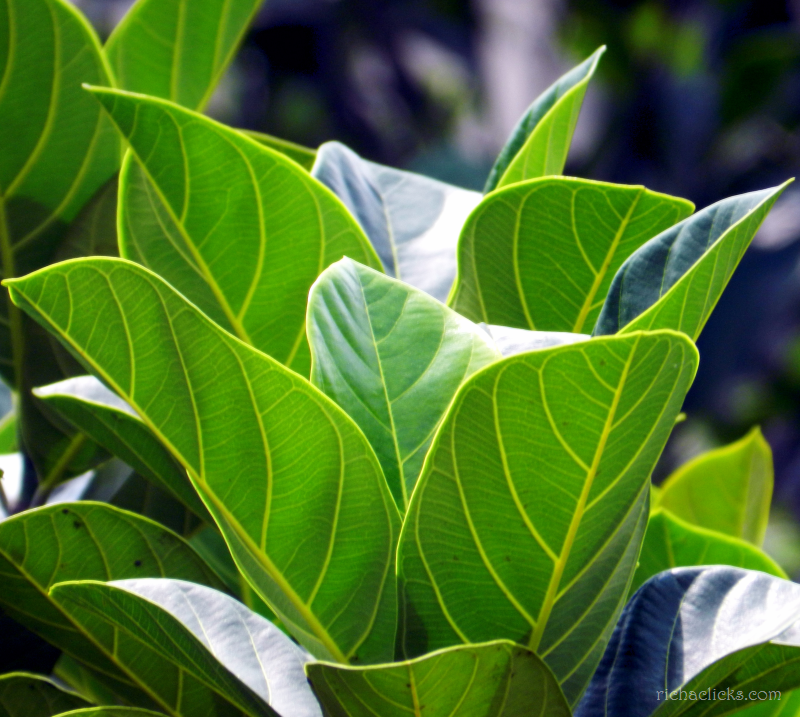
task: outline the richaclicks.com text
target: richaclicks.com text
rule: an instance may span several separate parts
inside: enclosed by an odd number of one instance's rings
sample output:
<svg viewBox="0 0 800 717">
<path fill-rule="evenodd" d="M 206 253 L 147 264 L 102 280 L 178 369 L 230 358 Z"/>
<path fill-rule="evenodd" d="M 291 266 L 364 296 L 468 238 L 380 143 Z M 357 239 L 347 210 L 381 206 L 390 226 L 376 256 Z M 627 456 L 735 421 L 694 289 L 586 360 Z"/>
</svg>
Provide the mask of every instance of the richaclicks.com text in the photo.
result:
<svg viewBox="0 0 800 717">
<path fill-rule="evenodd" d="M 730 688 L 725 689 L 710 689 L 699 691 L 676 690 L 670 691 L 662 690 L 656 692 L 658 701 L 670 700 L 691 701 L 773 701 L 781 699 L 781 691 L 751 691 L 747 692 Z"/>
</svg>

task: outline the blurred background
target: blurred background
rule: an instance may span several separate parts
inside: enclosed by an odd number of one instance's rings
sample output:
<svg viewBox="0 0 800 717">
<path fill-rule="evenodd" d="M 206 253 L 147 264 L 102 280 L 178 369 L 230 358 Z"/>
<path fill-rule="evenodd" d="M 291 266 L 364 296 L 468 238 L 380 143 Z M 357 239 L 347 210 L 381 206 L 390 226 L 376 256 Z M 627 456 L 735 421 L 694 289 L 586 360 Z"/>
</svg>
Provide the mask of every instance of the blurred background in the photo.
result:
<svg viewBox="0 0 800 717">
<path fill-rule="evenodd" d="M 312 147 L 332 138 L 345 142 L 368 159 L 417 171 L 469 188 L 481 189 L 495 155 L 526 106 L 559 75 L 603 44 L 609 45 L 586 99 L 567 167 L 567 174 L 631 184 L 686 197 L 703 207 L 726 196 L 775 185 L 800 172 L 800 0 L 267 0 L 237 59 L 211 103 L 209 113 L 228 124 L 274 134 Z M 759 423 L 774 452 L 776 475 L 775 505 L 766 548 L 795 578 L 800 578 L 800 221 L 800 188 L 789 189 L 765 223 L 700 339 L 701 369 L 686 405 L 688 419 L 676 429 L 654 480 L 662 480 L 673 468 L 701 451 L 739 438 L 753 425 Z M 74 0 L 95 24 L 106 37 L 131 3 L 127 0 Z"/>
</svg>

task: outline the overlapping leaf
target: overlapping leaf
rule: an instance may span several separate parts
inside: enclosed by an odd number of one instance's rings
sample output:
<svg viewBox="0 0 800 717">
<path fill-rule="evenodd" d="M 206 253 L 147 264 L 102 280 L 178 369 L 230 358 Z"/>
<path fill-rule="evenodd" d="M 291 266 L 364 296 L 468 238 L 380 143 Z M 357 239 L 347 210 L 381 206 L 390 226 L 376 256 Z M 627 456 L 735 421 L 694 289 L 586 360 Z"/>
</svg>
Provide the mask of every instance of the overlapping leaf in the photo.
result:
<svg viewBox="0 0 800 717">
<path fill-rule="evenodd" d="M 586 342 L 514 356 L 489 366 L 468 380 L 457 394 L 435 438 L 407 513 L 398 553 L 404 650 L 409 657 L 449 645 L 505 638 L 534 649 L 554 672 L 571 704 L 589 681 L 625 599 L 648 515 L 648 478 L 667 438 L 696 369 L 697 352 L 687 337 L 671 332 L 654 332 Z"/>
<path fill-rule="evenodd" d="M 106 707 L 95 707 L 73 711 L 61 715 L 58 717 L 163 717 L 163 713 L 132 707 L 118 707 L 108 706 Z"/>
<path fill-rule="evenodd" d="M 186 580 L 222 588 L 221 582 L 185 542 L 176 535 L 145 518 L 99 503 L 82 502 L 49 506 L 17 515 L 0 523 L 0 604 L 6 613 L 56 646 L 99 671 L 105 682 L 138 704 L 150 704 L 146 698 L 114 664 L 98 651 L 94 643 L 48 596 L 48 589 L 57 582 L 80 579 L 111 580 L 138 577 L 168 577 Z"/>
<path fill-rule="evenodd" d="M 308 308 L 308 336 L 312 354 L 312 383 L 338 403 L 362 429 L 376 451 L 390 488 L 401 511 L 405 511 L 436 427 L 462 381 L 477 370 L 502 357 L 485 332 L 421 291 L 347 259 L 343 259 L 327 269 L 312 287 Z"/>
<path fill-rule="evenodd" d="M 458 247 L 458 277 L 448 304 L 471 320 L 530 330 L 580 333 L 593 327 L 615 273 L 626 259 L 645 242 L 690 214 L 694 206 L 689 201 L 649 191 L 641 186 L 616 185 L 580 179 L 548 177 L 518 184 L 492 194 L 471 214 L 462 231 Z"/>
<path fill-rule="evenodd" d="M 592 338 L 588 335 L 568 332 L 554 332 L 532 331 L 495 325 L 487 325 L 481 322 L 480 327 L 486 330 L 503 356 L 507 357 L 520 353 L 576 343 Z"/>
<path fill-rule="evenodd" d="M 67 692 L 57 686 L 50 680 L 41 676 L 27 673 L 11 673 L 0 676 L 0 717 L 48 717 L 84 707 L 88 707 L 89 703 L 72 693 Z"/>
<path fill-rule="evenodd" d="M 143 267 L 120 259 L 95 258 L 57 264 L 12 284 L 13 299 L 48 327 L 129 404 L 186 469 L 224 535 L 241 571 L 303 645 L 314 653 L 342 661 L 378 661 L 392 658 L 396 621 L 396 597 L 393 568 L 399 517 L 376 457 L 360 430 L 335 404 L 300 377 L 221 330 L 166 283 Z"/>
<path fill-rule="evenodd" d="M 317 152 L 314 150 L 298 144 L 270 135 L 250 130 L 238 130 L 243 134 L 261 144 L 267 147 L 283 154 L 291 159 L 308 171 L 312 169 L 316 158 Z"/>
<path fill-rule="evenodd" d="M 231 598 L 208 588 L 176 580 L 128 580 L 109 583 L 85 582 L 61 583 L 50 590 L 53 598 L 76 622 L 93 635 L 101 650 L 110 655 L 157 700 L 161 708 L 174 715 L 196 716 L 237 714 L 303 717 L 321 717 L 320 709 L 305 679 L 303 666 L 308 656 L 276 627 Z"/>
<path fill-rule="evenodd" d="M 601 713 L 613 717 L 634 717 L 721 714 L 750 705 L 750 691 L 769 690 L 787 691 L 800 686 L 800 585 L 761 573 L 729 567 L 684 568 L 662 573 L 645 584 L 626 607 L 592 683 L 575 712 L 576 717 L 592 717 Z"/>
<path fill-rule="evenodd" d="M 507 641 L 497 641 L 479 645 L 461 646 L 447 649 L 410 661 L 366 668 L 352 668 L 320 663 L 308 664 L 306 669 L 315 692 L 330 717 L 404 717 L 410 714 L 416 717 L 518 717 L 522 715 L 546 715 L 550 717 L 570 717 L 571 713 L 557 682 L 548 668 L 533 652 Z"/>
<path fill-rule="evenodd" d="M 330 141 L 319 148 L 312 174 L 338 196 L 358 221 L 371 241 L 387 273 L 430 294 L 441 301 L 446 300 L 456 275 L 456 250 L 459 234 L 469 214 L 482 199 L 480 193 L 466 190 L 413 173 L 399 170 L 366 161 L 344 145 Z"/>
<path fill-rule="evenodd" d="M 145 478 L 170 493 L 192 510 L 198 516 L 211 522 L 210 516 L 182 468 L 129 406 L 93 376 L 80 376 L 34 390 L 35 395 L 86 435 L 123 460 Z"/>
<path fill-rule="evenodd" d="M 674 568 L 707 565 L 725 565 L 764 572 L 787 580 L 785 572 L 767 555 L 747 542 L 713 531 L 690 525 L 662 509 L 657 509 L 650 517 L 630 594 L 634 592 L 649 579 L 662 571 Z"/>
<path fill-rule="evenodd" d="M 678 517 L 695 525 L 724 533 L 751 542 L 759 547 L 763 542 L 769 517 L 773 485 L 772 451 L 757 427 L 740 440 L 727 446 L 702 454 L 675 471 L 662 486 L 656 504 L 665 508 Z"/>
<path fill-rule="evenodd" d="M 601 46 L 592 56 L 563 76 L 538 97 L 528 109 L 512 132 L 490 173 L 484 189 L 485 193 L 509 184 L 542 176 L 562 174 L 574 130 L 588 84 L 605 49 Z"/>
<path fill-rule="evenodd" d="M 232 59 L 248 26 L 263 0 L 138 0 L 116 28 L 106 44 L 105 51 L 119 86 L 124 89 L 171 100 L 191 109 L 203 110 Z"/>
<path fill-rule="evenodd" d="M 621 331 L 667 328 L 681 331 L 696 339 L 764 218 L 789 182 L 780 186 L 725 199 L 702 210 L 652 239 L 628 258 L 615 275 L 593 333 L 597 335 L 607 335 Z"/>
<path fill-rule="evenodd" d="M 305 333 L 305 307 L 309 289 L 321 270 L 344 255 L 379 269 L 380 262 L 357 223 L 335 197 L 294 162 L 224 126 L 164 101 L 96 88 L 95 93 L 133 148 L 121 174 L 120 253 L 155 271 L 225 329 L 307 377 L 311 364 Z"/>
</svg>

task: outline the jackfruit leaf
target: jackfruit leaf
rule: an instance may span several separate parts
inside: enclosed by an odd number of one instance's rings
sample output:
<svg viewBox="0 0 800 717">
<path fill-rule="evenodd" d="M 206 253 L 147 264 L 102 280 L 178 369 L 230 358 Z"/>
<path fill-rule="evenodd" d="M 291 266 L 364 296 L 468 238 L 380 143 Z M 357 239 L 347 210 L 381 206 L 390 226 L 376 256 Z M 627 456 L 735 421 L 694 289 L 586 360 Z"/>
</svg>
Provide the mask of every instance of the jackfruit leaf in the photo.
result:
<svg viewBox="0 0 800 717">
<path fill-rule="evenodd" d="M 746 540 L 760 547 L 763 543 L 768 521 L 773 489 L 773 474 L 772 453 L 759 428 L 755 427 L 743 438 L 729 445 L 704 453 L 679 468 L 664 483 L 656 505 L 667 509 L 676 516 L 695 525 Z"/>
<path fill-rule="evenodd" d="M 211 714 L 288 715 L 295 717 L 321 717 L 320 709 L 305 679 L 303 668 L 308 656 L 276 627 L 232 598 L 212 589 L 177 580 L 145 579 L 102 583 L 87 581 L 62 583 L 51 588 L 52 598 L 94 637 L 101 650 L 111 654 L 146 688 L 168 714 L 204 717 L 210 713 L 210 705 L 222 701 Z"/>
<path fill-rule="evenodd" d="M 366 161 L 340 142 L 327 142 L 319 148 L 311 174 L 338 196 L 363 228 L 380 258 L 386 273 L 430 294 L 441 301 L 445 302 L 456 275 L 456 250 L 459 234 L 468 216 L 483 198 L 480 193 L 463 189 L 417 174 L 392 168 Z"/>
<path fill-rule="evenodd" d="M 602 714 L 612 717 L 670 717 L 728 713 L 752 704 L 759 690 L 787 691 L 800 686 L 800 585 L 758 572 L 723 566 L 708 567 L 681 568 L 659 574 L 646 583 L 626 606 L 593 680 L 575 712 L 575 717 L 587 717 Z"/>
<path fill-rule="evenodd" d="M 270 135 L 250 130 L 239 129 L 239 132 L 261 144 L 267 147 L 283 154 L 294 161 L 306 170 L 310 171 L 314 164 L 317 154 L 316 150 Z"/>
<path fill-rule="evenodd" d="M 764 572 L 788 580 L 786 573 L 767 555 L 751 544 L 736 538 L 689 524 L 662 509 L 658 509 L 650 516 L 630 594 L 634 592 L 651 577 L 663 571 L 678 567 L 688 567 L 706 565 L 725 565 Z"/>
<path fill-rule="evenodd" d="M 302 645 L 314 654 L 339 661 L 375 662 L 392 658 L 396 619 L 394 556 L 400 519 L 375 454 L 360 430 L 340 408 L 301 377 L 222 330 L 156 274 L 130 261 L 100 257 L 57 264 L 15 282 L 11 289 L 14 300 L 46 326 L 131 407 L 182 464 L 225 537 L 241 572 Z"/>
<path fill-rule="evenodd" d="M 240 42 L 263 0 L 138 0 L 113 31 L 105 46 L 105 53 L 113 70 L 118 86 L 126 90 L 167 99 L 194 110 L 204 109 L 239 47 Z"/>
<path fill-rule="evenodd" d="M 398 507 L 404 513 L 435 431 L 460 384 L 476 370 L 502 357 L 486 333 L 424 292 L 345 258 L 325 270 L 312 287 L 308 308 L 308 336 L 312 357 L 311 382 L 339 404 L 362 429 L 375 450 Z"/>
<path fill-rule="evenodd" d="M 481 370 L 460 388 L 434 439 L 404 523 L 398 554 L 402 646 L 408 658 L 455 644 L 506 638 L 535 651 L 553 671 L 571 705 L 579 697 L 598 663 L 626 597 L 648 516 L 648 478 L 671 430 L 697 366 L 697 351 L 686 336 L 673 332 L 653 332 L 586 342 L 513 356 Z"/>
<path fill-rule="evenodd" d="M 322 663 L 307 664 L 306 669 L 315 692 L 330 717 L 404 717 L 411 714 L 421 717 L 517 717 L 521 715 L 545 715 L 549 717 L 571 717 L 569 707 L 551 671 L 532 651 L 508 641 L 495 641 L 478 645 L 459 646 L 446 649 L 406 662 L 363 668 L 354 668 Z"/>
<path fill-rule="evenodd" d="M 628 258 L 615 275 L 594 329 L 593 335 L 606 335 L 624 331 L 666 328 L 682 331 L 696 340 L 744 253 L 767 214 L 789 182 L 778 187 L 749 193 L 725 199 L 700 211 L 650 240 Z"/>
<path fill-rule="evenodd" d="M 545 177 L 507 187 L 488 196 L 470 216 L 461 233 L 458 248 L 458 277 L 448 304 L 471 320 L 530 330 L 580 333 L 593 327 L 616 271 L 633 252 L 653 237 L 691 214 L 694 205 L 685 200 L 650 191 L 641 186 L 630 186 L 563 177 Z"/>
<path fill-rule="evenodd" d="M 542 176 L 562 174 L 574 131 L 587 87 L 605 50 L 603 45 L 586 60 L 561 77 L 535 100 L 515 127 L 491 170 L 483 192 L 488 193 L 502 186 Z"/>
<path fill-rule="evenodd" d="M 379 269 L 381 263 L 358 225 L 337 198 L 294 162 L 227 127 L 165 101 L 96 88 L 94 92 L 132 147 L 121 172 L 119 218 L 120 254 L 155 271 L 227 331 L 303 375 L 309 375 L 310 359 L 305 330 L 305 309 L 309 288 L 324 268 L 345 255 Z"/>
<path fill-rule="evenodd" d="M 152 706 L 151 700 L 134 685 L 115 663 L 99 651 L 89 635 L 82 631 L 48 596 L 48 589 L 57 582 L 81 579 L 109 580 L 139 577 L 166 577 L 182 579 L 223 589 L 222 583 L 182 538 L 146 518 L 100 503 L 82 501 L 77 503 L 57 504 L 21 513 L 0 523 L 0 605 L 7 614 L 68 654 L 96 670 L 96 674 L 115 692 L 138 704 Z"/>
<path fill-rule="evenodd" d="M 68 711 L 90 706 L 87 702 L 75 694 L 63 690 L 50 680 L 42 676 L 28 673 L 17 672 L 0 675 L 0 717 L 51 717 Z"/>
<path fill-rule="evenodd" d="M 506 357 L 529 351 L 540 350 L 584 341 L 590 339 L 590 335 L 566 332 L 554 332 L 532 331 L 495 325 L 488 325 L 482 322 L 478 325 L 488 333 L 503 356 Z"/>
</svg>

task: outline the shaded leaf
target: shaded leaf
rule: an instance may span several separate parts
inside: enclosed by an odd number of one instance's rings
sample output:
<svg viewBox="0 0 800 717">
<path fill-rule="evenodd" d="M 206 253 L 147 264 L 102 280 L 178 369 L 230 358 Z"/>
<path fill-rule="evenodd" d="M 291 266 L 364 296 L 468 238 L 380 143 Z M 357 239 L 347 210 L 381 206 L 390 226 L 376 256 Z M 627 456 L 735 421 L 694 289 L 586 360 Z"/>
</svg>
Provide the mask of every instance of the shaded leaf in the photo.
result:
<svg viewBox="0 0 800 717">
<path fill-rule="evenodd" d="M 107 706 L 105 707 L 95 707 L 73 711 L 61 715 L 58 717 L 163 717 L 163 713 L 132 707 Z"/>
<path fill-rule="evenodd" d="M 115 256 L 119 254 L 116 222 L 117 216 L 117 198 L 119 186 L 119 179 L 116 173 L 84 206 L 80 213 L 70 224 L 54 258 L 58 261 L 95 255 Z"/>
<path fill-rule="evenodd" d="M 509 184 L 542 176 L 562 174 L 574 130 L 588 84 L 605 49 L 603 45 L 586 60 L 561 77 L 535 100 L 515 127 L 491 170 L 484 189 L 484 194 Z"/>
<path fill-rule="evenodd" d="M 57 582 L 79 579 L 111 580 L 138 577 L 167 577 L 178 578 L 222 588 L 222 583 L 182 539 L 148 519 L 100 503 L 81 502 L 48 506 L 19 514 L 0 523 L 0 604 L 6 613 L 67 653 L 97 670 L 113 690 L 140 704 L 151 704 L 117 667 L 98 651 L 96 646 L 48 596 L 48 589 Z"/>
<path fill-rule="evenodd" d="M 223 331 L 161 279 L 141 266 L 120 259 L 96 258 L 57 264 L 13 284 L 13 298 L 71 347 L 101 379 L 126 401 L 182 464 L 226 538 L 240 570 L 298 640 L 314 654 L 346 660 L 371 662 L 392 658 L 396 622 L 396 595 L 393 565 L 400 520 L 378 462 L 363 434 L 341 409 L 301 377 Z"/>
<path fill-rule="evenodd" d="M 67 711 L 89 706 L 89 704 L 75 694 L 64 691 L 50 680 L 42 676 L 21 672 L 0 675 L 0 717 L 50 717 Z"/>
<path fill-rule="evenodd" d="M 667 328 L 682 331 L 696 340 L 735 269 L 763 220 L 788 183 L 781 186 L 728 198 L 709 206 L 652 239 L 629 257 L 615 275 L 594 330 L 594 335 L 606 335 L 621 331 Z"/>
<path fill-rule="evenodd" d="M 741 439 L 727 446 L 704 453 L 679 468 L 664 482 L 656 505 L 664 507 L 676 516 L 695 525 L 747 540 L 758 546 L 762 546 L 768 522 L 773 486 L 772 451 L 757 426 Z"/>
<path fill-rule="evenodd" d="M 138 0 L 118 25 L 106 43 L 105 50 L 119 86 L 127 90 L 171 100 L 191 109 L 203 110 L 234 56 L 247 28 L 261 4 L 261 0 Z"/>
<path fill-rule="evenodd" d="M 125 701 L 123 697 L 116 694 L 87 667 L 68 655 L 62 653 L 52 671 L 53 676 L 61 681 L 93 705 L 116 705 Z"/>
<path fill-rule="evenodd" d="M 800 585 L 761 573 L 730 567 L 681 568 L 660 574 L 645 584 L 626 606 L 595 676 L 574 715 L 584 717 L 604 714 L 610 717 L 634 717 L 723 714 L 745 706 L 751 690 L 788 690 L 800 686 Z"/>
<path fill-rule="evenodd" d="M 445 302 L 456 275 L 456 250 L 459 234 L 469 214 L 482 199 L 480 193 L 466 190 L 413 173 L 392 168 L 366 161 L 340 142 L 327 142 L 319 148 L 312 174 L 338 196 L 364 229 L 388 274 L 428 293 Z"/>
<path fill-rule="evenodd" d="M 747 542 L 723 534 L 691 525 L 659 508 L 650 517 L 632 586 L 629 594 L 633 594 L 647 580 L 662 571 L 678 567 L 688 567 L 706 565 L 725 565 L 764 572 L 788 580 L 785 572 L 767 555 Z"/>
<path fill-rule="evenodd" d="M 647 520 L 649 475 L 663 447 L 696 370 L 697 352 L 687 337 L 671 332 L 655 332 L 581 343 L 514 356 L 491 365 L 468 380 L 458 392 L 435 438 L 404 522 L 398 554 L 404 653 L 410 657 L 453 644 L 508 638 L 535 651 L 554 672 L 570 704 L 579 697 L 598 662 L 626 596 Z"/>
<path fill-rule="evenodd" d="M 85 582 L 62 583 L 51 589 L 52 598 L 87 630 L 92 632 L 101 649 L 115 657 L 129 673 L 151 692 L 163 708 L 171 714 L 203 716 L 213 714 L 286 715 L 294 717 L 321 717 L 319 707 L 305 679 L 303 666 L 308 656 L 276 627 L 228 596 L 204 587 L 179 580 L 119 580 L 111 583 Z"/>
<path fill-rule="evenodd" d="M 477 370 L 501 357 L 484 331 L 421 291 L 345 258 L 325 270 L 312 287 L 308 308 L 308 336 L 312 354 L 311 382 L 338 403 L 359 425 L 377 453 L 397 505 L 404 512 L 420 472 L 425 455 L 441 418 L 463 380 Z"/>
<path fill-rule="evenodd" d="M 536 714 L 551 717 L 571 717 L 570 709 L 551 671 L 533 652 L 507 641 L 497 641 L 479 645 L 461 646 L 447 649 L 407 662 L 364 668 L 351 668 L 323 663 L 309 664 L 306 668 L 314 690 L 330 717 L 404 717 L 410 714 L 420 717 L 516 717 Z"/>
<path fill-rule="evenodd" d="M 518 184 L 487 196 L 465 223 L 458 245 L 458 277 L 448 304 L 471 320 L 524 329 L 580 333 L 593 327 L 615 273 L 627 258 L 644 243 L 691 213 L 694 205 L 685 200 L 650 191 L 641 186 L 617 185 L 581 179 L 548 177 Z"/>
<path fill-rule="evenodd" d="M 266 134 L 250 130 L 244 130 L 240 129 L 239 132 L 267 147 L 283 154 L 291 159 L 308 171 L 313 167 L 317 151 L 298 144 Z"/>
<path fill-rule="evenodd" d="M 155 271 L 227 331 L 307 377 L 311 362 L 305 334 L 305 309 L 308 292 L 314 280 L 325 267 L 345 255 L 376 268 L 381 264 L 360 228 L 341 203 L 326 189 L 293 162 L 233 130 L 168 102 L 98 88 L 93 91 L 133 147 L 120 175 L 120 254 Z"/>
</svg>

